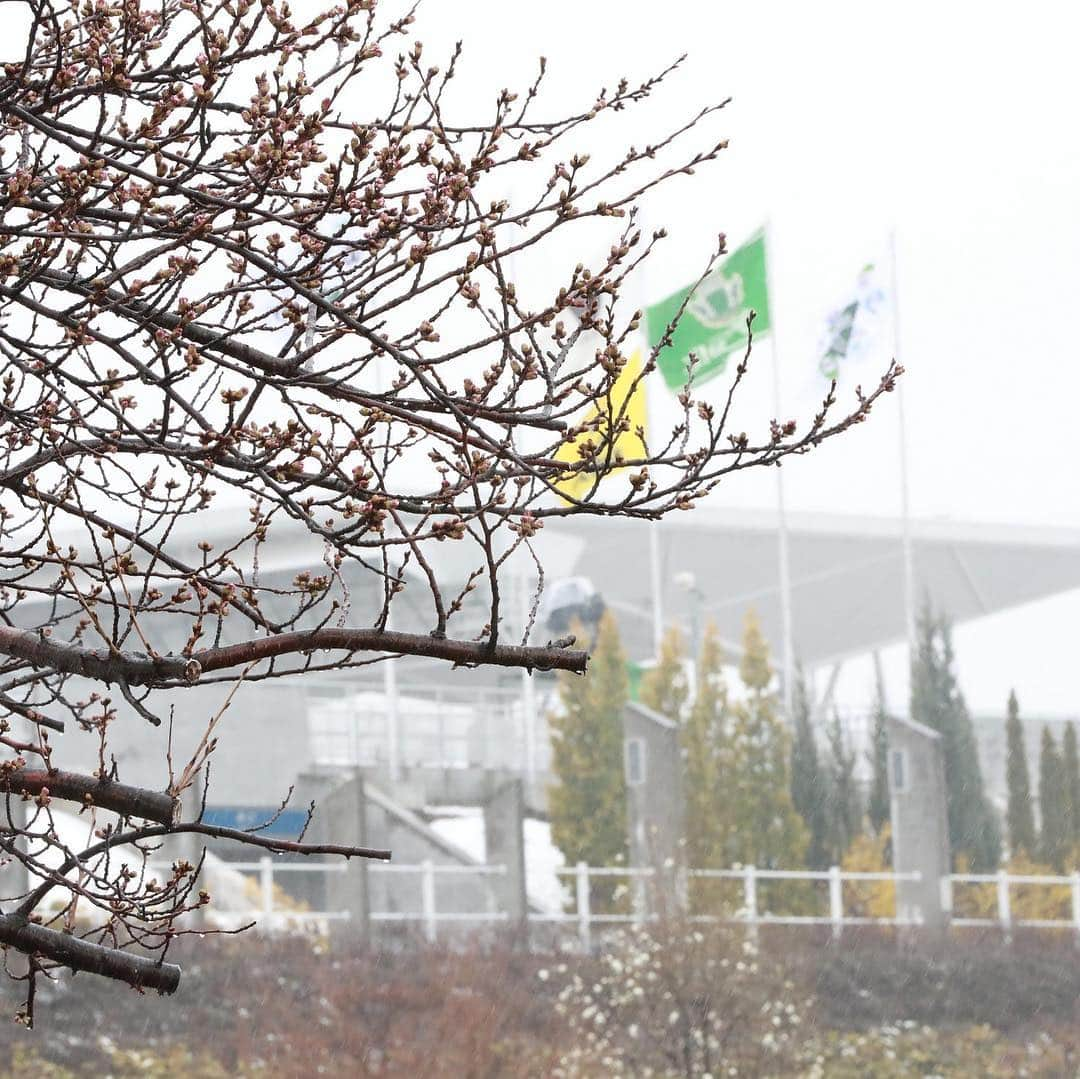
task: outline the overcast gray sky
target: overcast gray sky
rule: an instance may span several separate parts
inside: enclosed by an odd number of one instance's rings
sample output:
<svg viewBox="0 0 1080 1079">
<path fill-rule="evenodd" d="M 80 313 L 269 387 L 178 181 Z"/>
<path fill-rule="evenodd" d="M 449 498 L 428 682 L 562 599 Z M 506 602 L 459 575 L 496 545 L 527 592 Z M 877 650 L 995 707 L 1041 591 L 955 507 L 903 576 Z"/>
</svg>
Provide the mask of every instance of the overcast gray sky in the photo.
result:
<svg viewBox="0 0 1080 1079">
<path fill-rule="evenodd" d="M 522 86 L 540 53 L 549 57 L 552 111 L 626 75 L 639 78 L 685 51 L 688 64 L 640 121 L 648 133 L 708 101 L 734 97 L 718 127 L 732 140 L 720 164 L 650 210 L 649 223 L 667 225 L 674 234 L 661 266 L 649 272 L 649 288 L 660 297 L 693 276 L 719 230 L 735 242 L 769 219 L 786 413 L 808 405 L 823 312 L 864 261 L 877 257 L 891 228 L 897 233 L 913 515 L 1080 527 L 1073 443 L 1080 378 L 1073 321 L 1080 271 L 1080 131 L 1075 7 L 1064 3 L 812 3 L 628 3 L 611 0 L 547 0 L 542 4 L 463 0 L 422 7 L 416 34 L 434 51 L 459 37 L 467 43 L 463 71 L 478 105 L 499 85 Z M 967 626 L 957 635 L 963 681 L 974 707 L 999 711 L 1013 682 L 1027 710 L 1080 714 L 1080 682 L 1073 673 L 1080 595 L 1076 593 Z M 891 514 L 898 510 L 896 409 L 886 407 L 869 425 L 786 471 L 789 502 L 794 508 Z M 732 480 L 721 497 L 727 505 L 770 505 L 774 494 L 769 476 Z M 844 685 L 849 700 L 861 696 L 868 676 L 862 669 Z M 892 656 L 893 694 L 902 696 L 900 656 Z M 767 409 L 768 389 L 761 381 L 749 395 Z"/>
</svg>

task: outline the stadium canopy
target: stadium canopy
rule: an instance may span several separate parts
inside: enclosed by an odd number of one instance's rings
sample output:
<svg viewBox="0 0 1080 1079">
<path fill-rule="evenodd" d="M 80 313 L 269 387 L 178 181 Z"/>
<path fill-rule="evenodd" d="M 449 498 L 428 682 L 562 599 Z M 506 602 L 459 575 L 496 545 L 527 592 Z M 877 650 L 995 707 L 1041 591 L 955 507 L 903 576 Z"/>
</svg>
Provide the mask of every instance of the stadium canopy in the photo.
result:
<svg viewBox="0 0 1080 1079">
<path fill-rule="evenodd" d="M 737 643 L 747 608 L 755 608 L 768 638 L 777 645 L 781 637 L 777 514 L 771 510 L 701 509 L 670 516 L 657 525 L 614 519 L 585 519 L 548 524 L 543 536 L 561 572 L 587 577 L 619 617 L 622 636 L 630 658 L 640 660 L 652 654 L 652 617 L 650 527 L 657 528 L 662 619 L 687 627 L 714 619 L 724 640 Z M 903 641 L 906 635 L 901 521 L 897 519 L 813 513 L 788 513 L 793 633 L 796 658 L 807 667 L 822 666 Z M 1080 530 L 975 524 L 941 520 L 912 520 L 911 529 L 916 597 L 960 623 L 1080 587 Z"/>
<path fill-rule="evenodd" d="M 627 657 L 638 662 L 653 656 L 652 546 L 657 546 L 662 620 L 690 630 L 713 619 L 728 646 L 738 643 L 747 608 L 756 609 L 766 635 L 778 653 L 781 638 L 777 514 L 773 510 L 700 508 L 655 522 L 590 516 L 550 519 L 532 542 L 544 569 L 547 592 L 559 578 L 586 577 L 617 616 Z M 796 659 L 808 669 L 835 663 L 905 640 L 905 616 L 901 522 L 896 518 L 789 512 L 787 516 L 791 570 L 793 634 Z M 915 519 L 911 523 L 916 594 L 959 624 L 1080 587 L 1080 530 Z M 304 569 L 325 572 L 323 543 L 292 520 L 274 529 L 259 559 L 266 581 Z M 240 506 L 180 523 L 172 535 L 173 552 L 198 561 L 198 542 L 224 543 L 245 527 L 246 512 Z M 532 559 L 519 550 L 505 567 L 509 577 L 525 573 L 504 592 L 506 627 L 511 636 L 519 632 L 536 572 Z M 475 543 L 437 544 L 428 557 L 443 582 L 463 582 L 479 563 Z M 395 627 L 420 632 L 430 628 L 431 610 L 419 569 L 408 567 L 418 586 L 405 592 L 395 615 Z M 377 603 L 370 573 L 348 573 L 353 594 L 353 624 L 369 624 Z M 457 636 L 479 633 L 488 615 L 483 595 L 469 599 L 454 629 Z M 19 604 L 14 621 L 34 625 L 34 600 Z M 251 558 L 250 543 L 234 555 L 242 564 Z M 544 640 L 548 627 L 536 626 L 532 641 Z M 80 543 L 85 537 L 74 533 L 61 541 Z"/>
</svg>

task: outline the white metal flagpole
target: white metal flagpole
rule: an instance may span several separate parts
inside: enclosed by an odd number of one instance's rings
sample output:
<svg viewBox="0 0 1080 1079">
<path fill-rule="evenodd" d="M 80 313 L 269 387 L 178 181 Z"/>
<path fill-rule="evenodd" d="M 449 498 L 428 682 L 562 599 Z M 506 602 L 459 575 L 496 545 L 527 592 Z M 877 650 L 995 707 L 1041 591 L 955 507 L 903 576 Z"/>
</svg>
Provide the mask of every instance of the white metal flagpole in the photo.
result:
<svg viewBox="0 0 1080 1079">
<path fill-rule="evenodd" d="M 662 555 L 660 541 L 661 521 L 650 521 L 647 526 L 649 531 L 650 573 L 652 600 L 652 620 L 654 657 L 659 658 L 664 632 L 662 598 Z M 648 398 L 646 394 L 646 415 L 648 415 Z M 648 378 L 642 384 L 647 384 Z"/>
<path fill-rule="evenodd" d="M 653 647 L 654 656 L 658 661 L 664 633 L 663 589 L 663 567 L 661 533 L 662 521 L 648 521 L 650 585 Z M 651 348 L 648 331 L 648 307 L 651 296 L 650 265 L 647 259 L 637 270 L 637 294 L 639 301 L 636 308 L 641 311 L 638 339 L 643 365 L 647 363 Z M 658 368 L 642 379 L 641 390 L 644 394 L 646 437 L 654 424 L 655 395 L 653 391 L 654 383 L 660 377 Z M 651 236 L 644 214 L 639 214 L 638 227 L 646 244 Z"/>
<path fill-rule="evenodd" d="M 899 434 L 899 460 L 904 587 L 905 625 L 910 658 L 914 657 L 916 642 L 916 603 L 913 546 L 909 505 L 908 450 L 906 430 L 904 392 L 905 376 L 897 381 L 897 399 Z M 890 234 L 890 286 L 892 310 L 893 349 L 895 361 L 901 365 L 900 328 L 896 242 L 895 229 Z"/>
<path fill-rule="evenodd" d="M 537 737 L 538 715 L 536 689 L 533 670 L 523 667 L 520 673 L 521 679 L 523 724 L 522 722 L 523 758 L 526 784 L 535 784 L 537 771 Z M 528 630 L 532 599 L 531 575 L 521 568 L 518 576 L 519 608 L 522 636 L 521 645 L 528 645 Z M 507 257 L 508 269 L 511 282 L 516 288 L 517 276 L 517 260 L 512 250 Z M 512 193 L 511 204 L 517 202 Z M 524 556 L 519 554 L 519 565 Z M 531 790 L 526 795 L 531 796 Z"/>
<path fill-rule="evenodd" d="M 786 511 L 783 469 L 779 464 L 776 468 L 776 485 L 778 524 L 778 562 L 782 655 L 782 690 L 785 715 L 790 719 L 792 714 L 795 662 L 792 617 L 790 554 L 789 534 Z M 769 306 L 770 321 L 774 408 L 776 421 L 782 425 L 779 348 L 779 336 L 777 331 L 776 296 L 771 266 L 772 244 L 771 223 L 766 223 L 765 243 L 766 283 Z"/>
</svg>

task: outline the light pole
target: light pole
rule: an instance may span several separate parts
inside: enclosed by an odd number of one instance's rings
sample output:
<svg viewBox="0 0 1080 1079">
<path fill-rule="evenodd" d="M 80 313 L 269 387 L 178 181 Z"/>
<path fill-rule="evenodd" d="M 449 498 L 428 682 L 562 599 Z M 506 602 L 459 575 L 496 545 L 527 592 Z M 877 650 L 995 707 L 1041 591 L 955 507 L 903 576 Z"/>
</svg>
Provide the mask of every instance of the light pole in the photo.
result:
<svg viewBox="0 0 1080 1079">
<path fill-rule="evenodd" d="M 697 583 L 695 574 L 689 571 L 683 571 L 675 575 L 674 580 L 675 584 L 686 592 L 689 598 L 689 626 L 690 630 L 689 651 L 692 676 L 696 671 L 696 663 L 700 648 L 701 626 L 701 613 L 705 595 Z"/>
</svg>

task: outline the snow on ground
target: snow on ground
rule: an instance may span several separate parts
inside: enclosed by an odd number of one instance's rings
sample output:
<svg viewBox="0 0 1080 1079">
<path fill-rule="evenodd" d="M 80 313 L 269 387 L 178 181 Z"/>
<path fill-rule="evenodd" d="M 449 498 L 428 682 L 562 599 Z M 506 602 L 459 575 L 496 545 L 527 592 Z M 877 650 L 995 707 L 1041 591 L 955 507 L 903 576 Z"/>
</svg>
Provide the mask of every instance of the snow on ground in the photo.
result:
<svg viewBox="0 0 1080 1079">
<path fill-rule="evenodd" d="M 529 900 L 546 913 L 561 913 L 567 892 L 564 880 L 556 874 L 565 864 L 562 854 L 551 842 L 550 823 L 526 817 L 524 828 L 526 875 Z M 479 807 L 461 807 L 439 806 L 425 811 L 432 817 L 430 825 L 442 838 L 456 845 L 481 864 L 486 861 L 484 826 L 482 811 Z"/>
<path fill-rule="evenodd" d="M 559 877 L 555 871 L 564 867 L 565 863 L 562 853 L 552 842 L 550 822 L 527 818 L 524 823 L 525 851 L 528 894 L 544 911 L 551 913 L 562 913 L 567 894 L 566 878 Z"/>
<path fill-rule="evenodd" d="M 443 839 L 457 847 L 478 863 L 483 863 L 486 859 L 484 827 L 482 812 L 479 807 L 461 806 L 440 806 L 425 809 L 424 815 L 429 818 L 430 827 Z"/>
<path fill-rule="evenodd" d="M 247 914 L 259 910 L 258 890 L 244 873 L 230 868 L 228 863 L 207 851 L 198 885 L 212 895 L 212 904 L 206 916 L 213 922 L 215 911 Z M 100 827 L 103 817 L 111 822 L 114 818 L 109 814 L 98 814 L 96 824 L 92 824 L 89 814 L 76 815 L 56 808 L 54 804 L 51 808 L 54 831 L 59 841 L 70 850 L 77 852 L 85 849 L 99 840 L 93 834 L 93 827 Z M 118 874 L 125 861 L 136 870 L 140 864 L 140 857 L 132 848 L 125 859 L 124 852 L 113 852 L 110 867 L 113 874 Z M 59 867 L 65 856 L 59 848 L 52 846 L 41 855 L 41 861 L 53 868 Z M 168 859 L 163 859 L 162 864 L 149 871 L 148 876 L 161 876 L 169 874 Z M 67 894 L 56 889 L 49 898 L 57 903 Z M 82 912 L 88 913 L 86 905 L 81 904 Z M 225 919 L 231 923 L 236 919 Z"/>
</svg>

